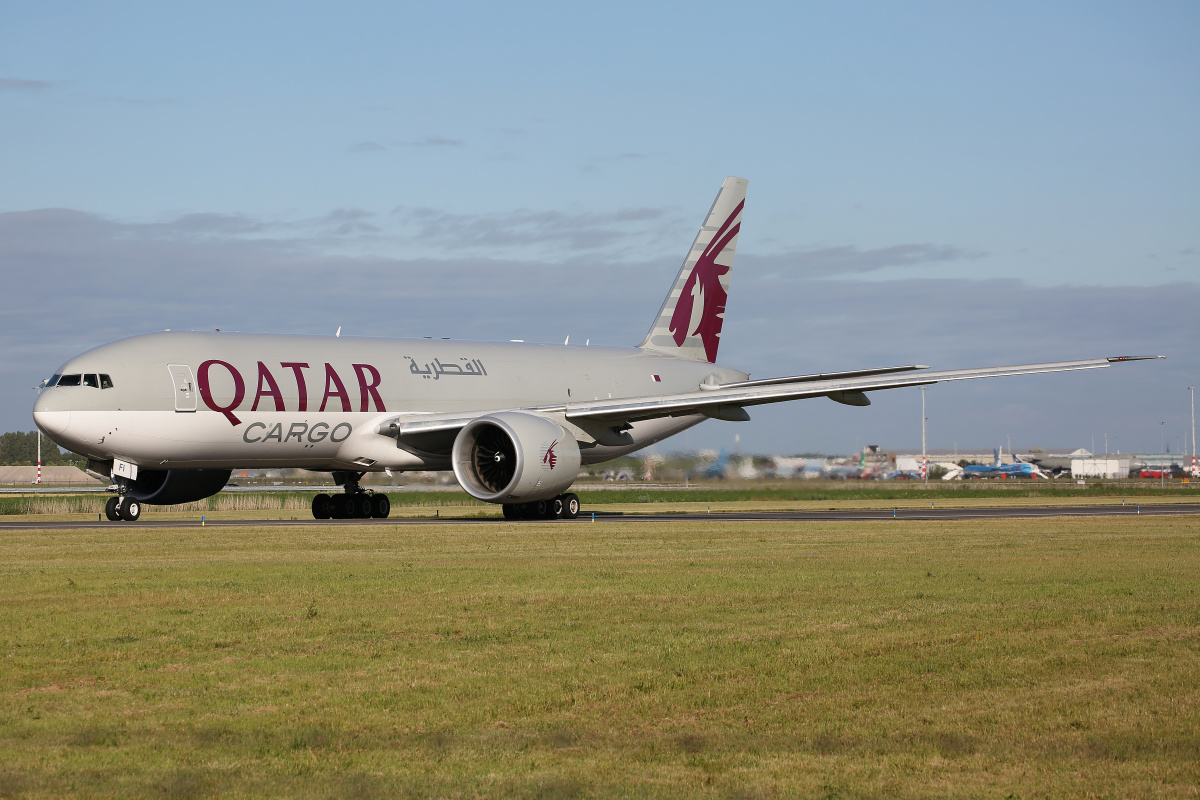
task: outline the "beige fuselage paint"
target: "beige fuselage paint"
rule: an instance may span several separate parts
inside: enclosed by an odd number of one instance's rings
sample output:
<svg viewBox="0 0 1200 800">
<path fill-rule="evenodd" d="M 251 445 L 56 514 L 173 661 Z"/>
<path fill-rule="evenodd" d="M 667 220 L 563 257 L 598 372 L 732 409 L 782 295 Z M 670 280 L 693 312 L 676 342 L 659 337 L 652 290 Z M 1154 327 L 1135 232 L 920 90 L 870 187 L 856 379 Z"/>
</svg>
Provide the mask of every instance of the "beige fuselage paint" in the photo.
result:
<svg viewBox="0 0 1200 800">
<path fill-rule="evenodd" d="M 37 423 L 60 445 L 98 461 L 119 459 L 147 468 L 231 468 L 296 467 L 317 470 L 414 470 L 446 467 L 449 460 L 414 454 L 377 430 L 383 422 L 415 420 L 434 413 L 482 414 L 503 409 L 532 409 L 563 424 L 583 444 L 583 463 L 592 464 L 622 456 L 693 426 L 707 417 L 692 415 L 635 422 L 629 432 L 632 443 L 620 446 L 593 444 L 587 433 L 563 420 L 555 404 L 693 391 L 711 375 L 720 383 L 746 379 L 745 373 L 711 364 L 633 348 L 571 346 L 538 344 L 258 334 L 165 332 L 132 337 L 95 348 L 65 362 L 56 375 L 110 375 L 110 389 L 83 385 L 47 388 L 34 405 Z"/>
</svg>

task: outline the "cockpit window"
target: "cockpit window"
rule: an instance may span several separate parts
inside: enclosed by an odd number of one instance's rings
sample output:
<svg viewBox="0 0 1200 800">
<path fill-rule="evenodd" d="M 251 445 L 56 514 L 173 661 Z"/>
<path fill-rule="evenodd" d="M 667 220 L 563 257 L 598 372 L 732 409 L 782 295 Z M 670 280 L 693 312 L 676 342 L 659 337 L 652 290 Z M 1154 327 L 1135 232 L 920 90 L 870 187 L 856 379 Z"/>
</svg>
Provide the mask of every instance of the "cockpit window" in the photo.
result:
<svg viewBox="0 0 1200 800">
<path fill-rule="evenodd" d="M 58 374 L 55 374 L 47 381 L 45 385 L 47 388 L 55 386 L 59 381 L 62 376 Z"/>
<path fill-rule="evenodd" d="M 79 386 L 81 383 L 81 374 L 73 374 L 71 375 L 62 375 L 56 384 L 60 387 L 66 387 Z"/>
<path fill-rule="evenodd" d="M 99 379 L 97 374 L 83 374 L 83 385 L 95 388 L 99 388 Z"/>
<path fill-rule="evenodd" d="M 103 389 L 113 388 L 113 384 L 111 379 L 109 375 L 105 374 L 99 374 L 100 384 L 100 388 Z"/>
</svg>

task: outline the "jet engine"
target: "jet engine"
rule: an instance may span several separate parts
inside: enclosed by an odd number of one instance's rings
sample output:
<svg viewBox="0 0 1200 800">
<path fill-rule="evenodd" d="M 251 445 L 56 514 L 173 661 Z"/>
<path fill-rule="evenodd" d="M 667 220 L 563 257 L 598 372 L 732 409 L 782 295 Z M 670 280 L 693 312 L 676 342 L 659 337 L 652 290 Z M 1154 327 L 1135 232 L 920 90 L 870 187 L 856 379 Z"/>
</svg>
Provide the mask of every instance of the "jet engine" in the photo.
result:
<svg viewBox="0 0 1200 800">
<path fill-rule="evenodd" d="M 168 505 L 192 502 L 206 498 L 219 492 L 226 484 L 231 474 L 231 470 L 203 469 L 144 470 L 139 470 L 137 480 L 130 481 L 128 495 L 142 502 L 158 505 Z"/>
<path fill-rule="evenodd" d="M 520 412 L 501 412 L 480 417 L 467 424 L 457 435 L 452 450 L 452 466 L 459 484 L 473 497 L 488 502 L 528 502 L 551 498 L 565 491 L 577 478 L 581 462 L 580 450 L 573 436 L 549 419 Z"/>
</svg>

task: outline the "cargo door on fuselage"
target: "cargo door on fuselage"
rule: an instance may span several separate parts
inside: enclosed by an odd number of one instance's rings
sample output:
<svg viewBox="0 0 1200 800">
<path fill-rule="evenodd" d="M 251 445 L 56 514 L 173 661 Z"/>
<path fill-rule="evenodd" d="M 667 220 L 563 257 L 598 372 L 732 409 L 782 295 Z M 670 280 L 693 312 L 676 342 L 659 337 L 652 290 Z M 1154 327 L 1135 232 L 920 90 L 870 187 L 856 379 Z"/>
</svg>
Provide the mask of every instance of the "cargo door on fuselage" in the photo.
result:
<svg viewBox="0 0 1200 800">
<path fill-rule="evenodd" d="M 174 386 L 175 410 L 179 412 L 195 412 L 197 408 L 197 401 L 195 383 L 190 365 L 168 365 Z"/>
</svg>

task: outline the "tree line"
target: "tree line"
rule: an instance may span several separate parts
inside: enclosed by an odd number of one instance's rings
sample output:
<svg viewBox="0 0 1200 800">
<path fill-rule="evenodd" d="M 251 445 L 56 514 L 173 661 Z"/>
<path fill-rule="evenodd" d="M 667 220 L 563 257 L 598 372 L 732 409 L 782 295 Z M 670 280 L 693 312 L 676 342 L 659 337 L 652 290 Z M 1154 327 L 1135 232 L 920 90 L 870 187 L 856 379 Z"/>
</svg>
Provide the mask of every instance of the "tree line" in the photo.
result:
<svg viewBox="0 0 1200 800">
<path fill-rule="evenodd" d="M 38 442 L 38 434 L 34 431 L 28 432 L 9 432 L 0 434 L 0 465 L 11 466 L 33 466 L 37 464 Z M 71 465 L 83 468 L 86 459 L 74 453 L 64 451 L 46 437 L 42 437 L 41 454 L 43 465 Z"/>
</svg>

